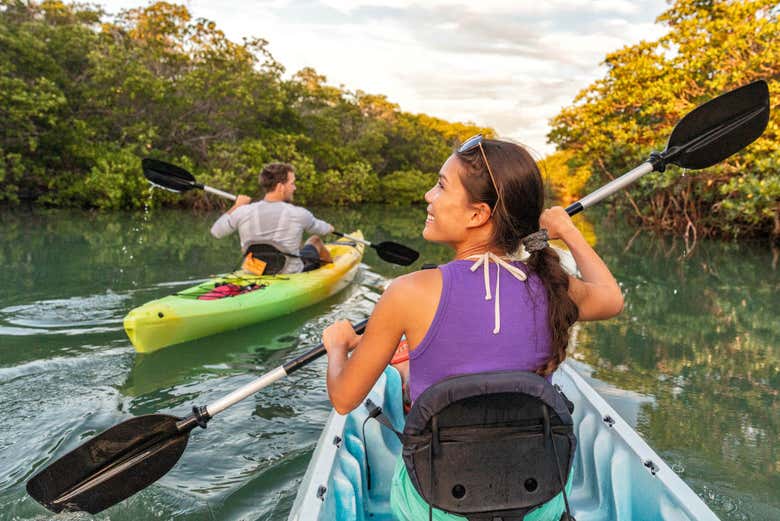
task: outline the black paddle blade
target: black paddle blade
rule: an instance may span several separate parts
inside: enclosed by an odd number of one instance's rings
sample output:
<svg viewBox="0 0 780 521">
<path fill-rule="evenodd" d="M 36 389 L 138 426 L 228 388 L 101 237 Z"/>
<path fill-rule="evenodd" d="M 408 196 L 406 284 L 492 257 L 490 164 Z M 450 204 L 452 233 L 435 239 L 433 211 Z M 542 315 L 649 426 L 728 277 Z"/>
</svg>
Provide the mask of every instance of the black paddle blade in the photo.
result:
<svg viewBox="0 0 780 521">
<path fill-rule="evenodd" d="M 699 169 L 708 167 L 725 159 L 754 141 L 762 134 L 768 123 L 770 110 L 768 85 L 765 81 L 757 81 L 726 93 L 703 104 L 685 116 L 675 127 L 669 139 L 666 151 L 661 155 L 665 162 L 689 169 Z"/>
<path fill-rule="evenodd" d="M 117 503 L 141 490 L 160 478 L 177 462 L 187 445 L 189 431 L 180 433 L 175 424 L 181 419 L 168 415 L 154 414 L 132 418 L 105 431 L 62 457 L 37 474 L 27 482 L 27 492 L 38 502 L 53 512 L 68 511 L 84 511 L 95 514 Z"/>
<path fill-rule="evenodd" d="M 178 166 L 162 161 L 150 158 L 144 158 L 142 161 L 143 174 L 150 183 L 161 188 L 176 192 L 181 192 L 196 188 L 203 188 L 196 181 L 190 172 Z"/>
<path fill-rule="evenodd" d="M 406 266 L 410 265 L 419 258 L 419 253 L 416 251 L 406 246 L 390 241 L 384 241 L 378 244 L 372 244 L 371 246 L 376 249 L 379 256 L 385 261 L 399 265 Z"/>
</svg>

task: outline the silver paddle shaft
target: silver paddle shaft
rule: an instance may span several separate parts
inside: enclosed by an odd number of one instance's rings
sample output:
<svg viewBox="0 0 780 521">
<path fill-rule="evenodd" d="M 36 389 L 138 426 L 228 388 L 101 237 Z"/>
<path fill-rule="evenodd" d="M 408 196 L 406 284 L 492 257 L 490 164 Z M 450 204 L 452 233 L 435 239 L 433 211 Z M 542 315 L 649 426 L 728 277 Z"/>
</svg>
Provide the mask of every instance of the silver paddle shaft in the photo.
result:
<svg viewBox="0 0 780 521">
<path fill-rule="evenodd" d="M 229 394 L 206 407 L 208 414 L 212 417 L 235 404 L 252 395 L 271 384 L 287 376 L 287 372 L 282 365 L 261 377 Z"/>
<path fill-rule="evenodd" d="M 334 232 L 335 235 L 345 238 L 354 242 L 361 243 L 365 245 L 370 247 L 372 244 L 371 242 L 361 239 L 350 236 L 339 232 L 339 233 Z"/>
<path fill-rule="evenodd" d="M 236 196 L 230 193 L 222 191 L 218 189 L 205 185 L 204 185 L 202 190 L 230 200 L 234 201 L 238 198 Z"/>
<path fill-rule="evenodd" d="M 583 209 L 590 207 L 620 190 L 635 182 L 641 177 L 653 171 L 653 165 L 647 161 L 600 188 L 587 195 L 578 201 L 574 205 L 579 203 Z"/>
<path fill-rule="evenodd" d="M 211 417 L 226 409 L 275 382 L 306 366 L 313 361 L 325 355 L 327 351 L 322 343 L 316 347 L 306 352 L 269 372 L 246 385 L 218 400 L 212 404 L 205 407 L 208 416 Z M 362 334 L 367 326 L 368 318 L 352 326 L 357 334 Z"/>
</svg>

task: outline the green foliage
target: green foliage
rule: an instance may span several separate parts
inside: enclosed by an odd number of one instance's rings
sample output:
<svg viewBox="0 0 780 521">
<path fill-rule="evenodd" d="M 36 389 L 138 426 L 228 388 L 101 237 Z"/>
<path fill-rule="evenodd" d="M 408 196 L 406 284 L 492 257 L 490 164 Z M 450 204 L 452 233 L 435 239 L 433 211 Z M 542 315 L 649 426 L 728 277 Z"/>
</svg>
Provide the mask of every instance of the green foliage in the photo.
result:
<svg viewBox="0 0 780 521">
<path fill-rule="evenodd" d="M 631 199 L 616 196 L 611 202 L 654 227 L 682 230 L 695 226 L 701 234 L 757 235 L 780 234 L 780 210 L 776 188 L 780 180 L 777 158 L 780 151 L 780 114 L 776 107 L 780 93 L 780 13 L 774 0 L 713 1 L 675 0 L 657 21 L 668 26 L 669 32 L 658 40 L 623 48 L 606 57 L 607 74 L 579 93 L 572 105 L 561 111 L 551 122 L 550 140 L 571 154 L 570 167 L 586 169 L 591 173 L 588 188 L 595 188 L 645 160 L 652 150 L 662 150 L 674 124 L 697 105 L 730 89 L 760 79 L 768 81 L 773 104 L 770 123 L 763 137 L 742 152 L 716 166 L 696 172 L 688 172 L 681 181 L 679 169 L 673 167 L 665 173 L 648 176 L 630 190 Z"/>
<path fill-rule="evenodd" d="M 590 177 L 590 171 L 585 167 L 576 165 L 573 152 L 569 150 L 563 150 L 551 154 L 544 158 L 541 164 L 542 172 L 545 182 L 562 204 L 567 205 L 584 196 L 585 185 Z"/>
<path fill-rule="evenodd" d="M 315 202 L 322 203 L 329 202 L 330 204 L 343 205 L 353 203 L 376 202 L 379 183 L 379 179 L 367 162 L 357 161 L 347 165 L 342 171 L 331 169 L 324 172 L 320 184 L 320 194 L 321 200 Z"/>
<path fill-rule="evenodd" d="M 727 219 L 729 226 L 728 230 L 736 235 L 739 231 L 738 226 L 751 227 L 759 227 L 766 221 L 778 223 L 777 219 L 780 214 L 780 175 L 764 176 L 750 170 L 730 179 L 726 184 L 720 186 L 720 192 L 724 197 L 722 201 L 716 203 L 716 207 Z M 780 172 L 780 163 L 777 156 L 760 161 L 765 165 L 766 170 L 758 170 L 760 172 L 772 169 L 775 173 Z"/>
<path fill-rule="evenodd" d="M 493 131 L 403 112 L 383 96 L 349 91 L 328 85 L 325 78 L 312 69 L 303 69 L 288 80 L 281 78 L 285 68 L 268 52 L 268 42 L 258 37 L 235 44 L 211 21 L 193 18 L 185 6 L 162 2 L 124 11 L 110 20 L 100 8 L 56 1 L 30 2 L 0 0 L 0 173 L 0 202 L 17 203 L 23 199 L 46 205 L 106 208 L 134 208 L 148 203 L 138 160 L 146 154 L 183 164 L 205 183 L 235 192 L 259 195 L 257 177 L 263 165 L 271 161 L 291 162 L 299 170 L 299 202 L 341 205 L 380 200 L 380 178 L 399 170 L 436 171 L 457 142 L 474 133 Z M 158 203 L 211 207 L 216 199 L 192 191 L 184 196 L 154 195 Z"/>
<path fill-rule="evenodd" d="M 304 156 L 299 159 L 290 162 L 295 167 L 296 173 L 296 180 L 297 189 L 295 193 L 295 201 L 301 204 L 308 205 L 316 203 L 326 192 L 323 185 L 321 176 L 318 174 L 313 162 L 310 158 Z"/>
<path fill-rule="evenodd" d="M 140 167 L 140 159 L 129 149 L 116 147 L 112 149 L 107 147 L 97 150 L 92 160 L 92 168 L 84 174 L 76 172 L 52 178 L 50 182 L 50 190 L 40 197 L 40 202 L 51 205 L 74 205 L 111 210 L 123 208 L 141 208 L 144 203 L 143 193 L 147 190 L 147 182 L 137 174 Z"/>
<path fill-rule="evenodd" d="M 433 187 L 437 181 L 438 175 L 431 173 L 423 173 L 418 170 L 407 170 L 403 171 L 397 171 L 381 179 L 381 184 L 382 200 L 387 201 L 394 205 L 398 206 L 414 204 L 424 204 L 424 194 Z"/>
</svg>

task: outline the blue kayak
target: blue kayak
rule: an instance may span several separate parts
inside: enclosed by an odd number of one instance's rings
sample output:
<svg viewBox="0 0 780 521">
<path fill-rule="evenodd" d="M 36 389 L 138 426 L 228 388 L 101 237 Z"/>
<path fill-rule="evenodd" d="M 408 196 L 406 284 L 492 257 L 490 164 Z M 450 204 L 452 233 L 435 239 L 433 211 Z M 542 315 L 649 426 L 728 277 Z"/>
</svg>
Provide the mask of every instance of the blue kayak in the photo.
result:
<svg viewBox="0 0 780 521">
<path fill-rule="evenodd" d="M 567 362 L 555 374 L 553 380 L 575 405 L 573 417 L 578 441 L 573 473 L 573 487 L 569 499 L 573 516 L 580 521 L 685 520 L 714 521 L 719 519 L 688 486 Z M 401 448 L 400 442 L 394 434 L 374 420 L 364 426 L 373 486 L 368 492 L 365 479 L 366 453 L 361 428 L 368 411 L 363 405 L 345 416 L 332 412 L 319 440 L 289 516 L 289 521 L 389 521 L 393 519 L 389 505 L 389 495 L 392 476 Z M 396 370 L 388 367 L 368 396 L 381 407 L 397 430 L 402 430 L 404 421 L 401 397 L 401 380 Z"/>
</svg>

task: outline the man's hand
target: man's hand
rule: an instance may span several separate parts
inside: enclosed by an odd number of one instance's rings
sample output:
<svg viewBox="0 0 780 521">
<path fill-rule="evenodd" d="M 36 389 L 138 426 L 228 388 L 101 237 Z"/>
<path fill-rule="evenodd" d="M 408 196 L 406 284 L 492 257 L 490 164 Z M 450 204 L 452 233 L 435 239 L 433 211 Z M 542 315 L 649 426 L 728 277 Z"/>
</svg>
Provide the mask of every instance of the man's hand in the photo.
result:
<svg viewBox="0 0 780 521">
<path fill-rule="evenodd" d="M 228 211 L 227 213 L 231 213 L 238 208 L 247 204 L 251 203 L 252 199 L 248 196 L 244 195 L 238 195 L 234 204 Z"/>
</svg>

